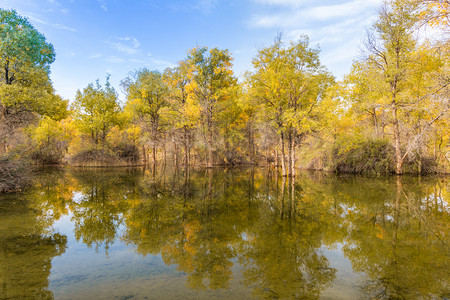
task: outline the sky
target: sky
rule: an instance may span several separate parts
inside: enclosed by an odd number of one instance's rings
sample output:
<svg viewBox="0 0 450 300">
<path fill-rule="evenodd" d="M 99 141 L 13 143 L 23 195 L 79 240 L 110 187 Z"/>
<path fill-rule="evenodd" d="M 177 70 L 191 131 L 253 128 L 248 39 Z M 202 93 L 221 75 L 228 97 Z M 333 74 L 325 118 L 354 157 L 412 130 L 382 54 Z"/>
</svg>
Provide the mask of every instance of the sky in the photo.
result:
<svg viewBox="0 0 450 300">
<path fill-rule="evenodd" d="M 51 65 L 51 78 L 56 92 L 72 102 L 76 92 L 98 79 L 104 84 L 107 73 L 111 75 L 111 82 L 123 100 L 124 96 L 119 83 L 133 71 L 143 68 L 162 70 L 168 67 L 173 67 L 187 56 L 187 51 L 197 46 L 216 47 L 229 50 L 234 58 L 233 70 L 239 78 L 244 71 L 252 69 L 252 59 L 260 48 L 271 46 L 277 33 L 281 33 L 284 42 L 298 40 L 301 35 L 308 34 L 311 47 L 319 47 L 321 51 L 321 62 L 339 79 L 349 71 L 353 60 L 359 57 L 366 31 L 376 19 L 382 0 L 0 0 L 0 9 L 14 9 L 29 20 L 54 46 L 57 60 Z"/>
</svg>

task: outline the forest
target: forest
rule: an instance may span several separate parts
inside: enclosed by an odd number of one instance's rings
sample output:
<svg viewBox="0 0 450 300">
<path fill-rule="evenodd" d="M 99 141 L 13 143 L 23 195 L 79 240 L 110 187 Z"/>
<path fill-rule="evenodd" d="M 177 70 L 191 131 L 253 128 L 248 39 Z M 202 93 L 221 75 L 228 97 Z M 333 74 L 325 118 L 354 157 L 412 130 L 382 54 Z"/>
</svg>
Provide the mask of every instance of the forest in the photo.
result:
<svg viewBox="0 0 450 300">
<path fill-rule="evenodd" d="M 27 180 L 31 166 L 42 165 L 99 166 L 125 166 L 170 163 L 180 167 L 201 166 L 208 168 L 216 166 L 269 165 L 280 169 L 283 176 L 295 176 L 299 169 L 307 169 L 364 174 L 416 174 L 449 173 L 450 43 L 450 2 L 446 0 L 389 0 L 380 8 L 377 19 L 367 32 L 360 57 L 354 59 L 350 72 L 338 81 L 320 60 L 320 50 L 310 45 L 308 35 L 300 36 L 297 41 L 284 42 L 282 34 L 278 34 L 270 46 L 259 49 L 252 61 L 253 68 L 238 78 L 233 72 L 233 55 L 226 49 L 199 47 L 188 50 L 186 57 L 179 61 L 176 67 L 163 70 L 136 69 L 115 88 L 111 84 L 108 75 L 78 90 L 72 102 L 55 93 L 50 77 L 50 67 L 56 56 L 54 47 L 29 21 L 12 10 L 0 10 L 0 192 L 21 190 Z M 118 91 L 123 91 L 127 101 L 120 101 Z"/>
</svg>

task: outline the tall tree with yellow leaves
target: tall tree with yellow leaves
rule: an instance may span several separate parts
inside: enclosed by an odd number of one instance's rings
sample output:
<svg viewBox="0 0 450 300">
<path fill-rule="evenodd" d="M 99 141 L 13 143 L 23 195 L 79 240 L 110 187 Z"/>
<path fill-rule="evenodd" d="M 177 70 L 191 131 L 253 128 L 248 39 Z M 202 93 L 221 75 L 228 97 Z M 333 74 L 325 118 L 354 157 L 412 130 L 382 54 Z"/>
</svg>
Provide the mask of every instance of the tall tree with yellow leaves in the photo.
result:
<svg viewBox="0 0 450 300">
<path fill-rule="evenodd" d="M 218 111 L 222 103 L 231 97 L 237 84 L 237 79 L 233 76 L 232 65 L 232 57 L 228 50 L 221 50 L 217 48 L 210 49 L 203 47 L 190 50 L 186 62 L 188 66 L 188 83 L 186 87 L 188 100 L 197 103 L 201 111 L 201 122 L 206 145 L 206 167 L 210 169 L 213 165 L 213 142 Z"/>
<path fill-rule="evenodd" d="M 318 105 L 323 98 L 326 91 L 333 81 L 333 78 L 321 63 L 319 57 L 319 50 L 310 48 L 308 37 L 303 36 L 296 42 L 291 42 L 289 46 L 285 47 L 281 40 L 279 35 L 272 46 L 261 49 L 253 60 L 254 71 L 250 78 L 253 97 L 257 98 L 262 105 L 265 120 L 278 130 L 281 148 L 281 160 L 283 176 L 295 176 L 295 152 L 296 146 L 301 139 L 313 130 L 318 117 L 316 113 Z M 287 141 L 288 161 L 285 160 L 286 154 L 286 143 Z"/>
</svg>

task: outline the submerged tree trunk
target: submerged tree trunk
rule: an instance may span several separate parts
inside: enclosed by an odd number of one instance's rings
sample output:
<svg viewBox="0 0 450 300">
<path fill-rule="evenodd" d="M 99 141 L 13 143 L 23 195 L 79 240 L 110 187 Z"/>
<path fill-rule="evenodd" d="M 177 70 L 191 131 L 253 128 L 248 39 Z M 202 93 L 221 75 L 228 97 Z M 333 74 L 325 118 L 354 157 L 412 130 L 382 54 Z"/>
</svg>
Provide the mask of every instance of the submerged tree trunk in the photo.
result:
<svg viewBox="0 0 450 300">
<path fill-rule="evenodd" d="M 284 218 L 285 204 L 284 198 L 285 194 L 286 178 L 285 176 L 282 177 L 281 194 L 281 203 L 280 216 L 282 220 Z"/>
</svg>

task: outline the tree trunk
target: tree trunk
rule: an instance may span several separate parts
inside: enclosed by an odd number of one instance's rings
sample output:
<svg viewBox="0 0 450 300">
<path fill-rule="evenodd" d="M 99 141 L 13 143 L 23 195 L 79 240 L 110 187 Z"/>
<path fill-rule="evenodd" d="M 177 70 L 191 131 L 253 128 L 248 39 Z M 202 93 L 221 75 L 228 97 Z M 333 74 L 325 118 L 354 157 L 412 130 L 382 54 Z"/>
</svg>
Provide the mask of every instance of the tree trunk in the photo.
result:
<svg viewBox="0 0 450 300">
<path fill-rule="evenodd" d="M 253 133 L 253 129 L 250 122 L 247 124 L 248 140 L 248 145 L 249 159 L 249 163 L 252 164 L 254 163 L 254 146 Z"/>
<path fill-rule="evenodd" d="M 164 165 L 166 165 L 167 152 L 166 148 L 166 144 L 167 143 L 163 142 L 164 159 Z M 165 138 L 164 139 L 165 141 Z"/>
<path fill-rule="evenodd" d="M 281 147 L 281 156 L 282 174 L 283 178 L 285 176 L 287 176 L 287 174 L 285 162 L 285 154 L 284 139 L 284 135 L 282 132 L 280 137 Z"/>
<path fill-rule="evenodd" d="M 178 168 L 178 145 L 174 139 L 174 153 L 173 158 L 176 168 L 177 170 Z"/>
<path fill-rule="evenodd" d="M 212 168 L 213 164 L 213 159 L 212 142 L 212 138 L 213 140 L 212 133 L 212 126 L 211 122 L 208 122 L 208 127 L 207 146 L 207 168 Z"/>
<path fill-rule="evenodd" d="M 291 167 L 290 174 L 293 178 L 294 177 L 296 176 L 295 163 L 295 141 L 294 137 L 292 137 L 291 144 Z"/>
<path fill-rule="evenodd" d="M 147 162 L 145 147 L 146 146 L 142 145 L 142 149 L 143 157 L 142 155 L 143 159 L 143 164 L 145 165 Z"/>
<path fill-rule="evenodd" d="M 276 146 L 275 149 L 275 160 L 274 165 L 276 169 L 277 169 L 279 165 L 278 162 L 278 146 Z"/>
<path fill-rule="evenodd" d="M 398 175 L 402 174 L 402 166 L 403 162 L 401 150 L 400 145 L 400 134 L 399 125 L 398 121 L 397 108 L 394 101 L 393 106 L 393 124 L 394 138 L 395 158 L 396 161 L 395 172 Z"/>
<path fill-rule="evenodd" d="M 187 169 L 190 165 L 190 136 L 188 130 L 188 129 L 185 125 L 184 129 L 184 133 L 185 147 L 185 165 Z"/>
<path fill-rule="evenodd" d="M 293 140 L 292 133 L 292 129 L 289 130 L 288 139 L 288 176 L 293 176 L 292 169 L 293 169 L 292 162 L 293 162 L 292 157 L 292 144 Z"/>
</svg>

